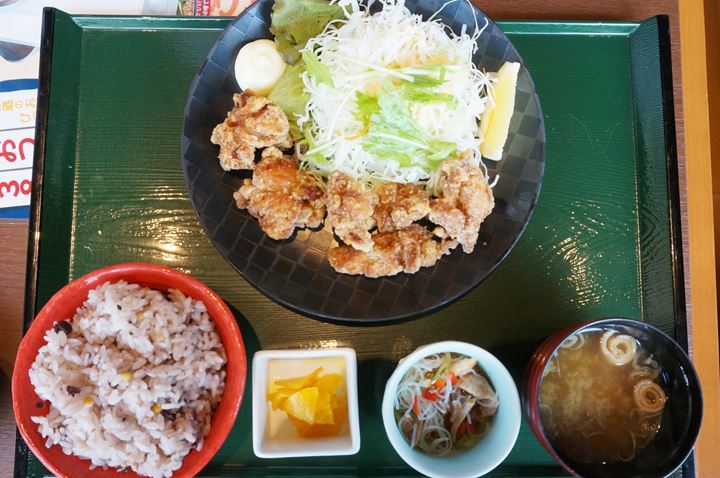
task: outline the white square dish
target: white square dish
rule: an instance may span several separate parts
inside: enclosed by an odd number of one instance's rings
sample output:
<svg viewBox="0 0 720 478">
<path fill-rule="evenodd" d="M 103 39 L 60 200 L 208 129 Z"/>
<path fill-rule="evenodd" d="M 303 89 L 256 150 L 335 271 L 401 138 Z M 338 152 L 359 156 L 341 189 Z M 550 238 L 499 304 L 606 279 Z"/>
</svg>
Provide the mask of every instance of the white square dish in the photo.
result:
<svg viewBox="0 0 720 478">
<path fill-rule="evenodd" d="M 350 455 L 357 453 L 360 448 L 359 418 L 357 392 L 357 361 L 355 351 L 350 348 L 271 350 L 254 353 L 252 368 L 253 450 L 256 456 L 263 458 Z M 323 373 L 336 373 L 342 376 L 344 380 L 348 412 L 347 422 L 338 436 L 330 437 L 302 438 L 297 432 L 284 411 L 280 410 L 273 410 L 267 398 L 267 392 L 270 381 L 307 375 L 319 367 L 323 367 Z"/>
</svg>

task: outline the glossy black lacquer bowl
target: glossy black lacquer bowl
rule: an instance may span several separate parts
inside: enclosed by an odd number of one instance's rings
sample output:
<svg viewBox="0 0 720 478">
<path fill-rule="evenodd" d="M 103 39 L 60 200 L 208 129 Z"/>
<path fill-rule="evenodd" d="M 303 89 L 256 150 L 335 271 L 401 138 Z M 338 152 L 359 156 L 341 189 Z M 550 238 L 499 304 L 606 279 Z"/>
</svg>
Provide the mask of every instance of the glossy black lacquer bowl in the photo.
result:
<svg viewBox="0 0 720 478">
<path fill-rule="evenodd" d="M 442 258 L 434 267 L 424 268 L 415 274 L 373 279 L 336 273 L 327 261 L 327 252 L 334 240 L 330 230 L 299 230 L 289 240 L 275 241 L 265 235 L 254 218 L 236 207 L 232 195 L 250 175 L 249 171 L 223 172 L 218 163 L 218 147 L 210 143 L 211 130 L 225 118 L 232 105 L 232 94 L 240 91 L 234 79 L 234 61 L 237 51 L 247 42 L 262 38 L 273 38 L 268 29 L 273 0 L 259 0 L 233 21 L 221 35 L 208 54 L 190 88 L 185 113 L 182 138 L 182 166 L 191 202 L 206 233 L 222 256 L 247 280 L 270 298 L 293 310 L 321 319 L 360 322 L 387 321 L 420 316 L 448 304 L 469 291 L 489 275 L 508 254 L 524 230 L 537 201 L 543 174 L 545 153 L 545 133 L 540 104 L 529 72 L 522 66 L 519 73 L 515 109 L 503 158 L 500 162 L 487 161 L 491 178 L 500 173 L 500 179 L 494 190 L 497 206 L 482 225 L 477 246 L 472 254 L 463 254 L 459 247 L 450 255 Z M 490 20 L 478 41 L 478 49 L 474 59 L 480 69 L 496 72 L 505 61 L 523 62 L 514 46 L 494 23 Z M 484 25 L 487 17 L 468 2 L 461 1 L 447 4 L 437 17 L 458 34 L 464 26 L 473 33 L 476 17 L 478 26 Z M 406 8 L 427 18 L 445 3 L 438 0 L 406 0 Z"/>
<path fill-rule="evenodd" d="M 692 451 L 700 429 L 703 411 L 702 393 L 698 377 L 690 359 L 684 349 L 673 339 L 657 328 L 644 322 L 623 318 L 607 318 L 580 323 L 558 331 L 546 339 L 536 350 L 527 366 L 522 389 L 522 405 L 524 414 L 535 436 L 558 463 L 574 476 L 590 478 L 651 478 L 668 476 L 684 463 Z M 640 450 L 631 462 L 608 465 L 588 465 L 574 462 L 554 448 L 543 427 L 539 411 L 539 395 L 543 372 L 549 360 L 565 339 L 579 332 L 599 328 L 610 328 L 635 337 L 647 352 L 651 353 L 662 370 L 660 378 L 668 398 L 663 414 L 659 432 L 646 448 Z"/>
</svg>

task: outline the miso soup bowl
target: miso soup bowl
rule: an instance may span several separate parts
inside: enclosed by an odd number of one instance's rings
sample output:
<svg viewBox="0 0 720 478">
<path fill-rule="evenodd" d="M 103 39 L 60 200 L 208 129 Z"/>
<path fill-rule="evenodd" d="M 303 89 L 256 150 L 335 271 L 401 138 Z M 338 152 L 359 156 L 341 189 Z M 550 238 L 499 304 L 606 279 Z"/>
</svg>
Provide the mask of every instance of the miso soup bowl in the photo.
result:
<svg viewBox="0 0 720 478">
<path fill-rule="evenodd" d="M 472 478 L 485 475 L 498 466 L 507 456 L 515 444 L 519 431 L 522 416 L 518 391 L 513 378 L 502 363 L 494 356 L 482 348 L 468 343 L 453 341 L 442 341 L 422 346 L 401 360 L 386 384 L 382 405 L 382 418 L 387 436 L 394 449 L 407 464 L 419 472 L 428 476 L 438 478 Z M 467 450 L 443 457 L 432 456 L 412 448 L 402 435 L 395 420 L 394 407 L 395 393 L 402 378 L 412 365 L 427 356 L 445 352 L 452 352 L 475 358 L 498 395 L 499 407 L 488 432 L 475 446 Z"/>
<path fill-rule="evenodd" d="M 664 477 L 671 474 L 684 463 L 692 451 L 699 432 L 702 419 L 703 407 L 701 388 L 697 374 L 685 350 L 673 339 L 657 328 L 646 323 L 625 318 L 606 318 L 580 323 L 558 331 L 550 336 L 537 348 L 526 369 L 522 389 L 522 400 L 523 412 L 534 434 L 543 446 L 565 470 L 576 477 L 597 478 L 615 478 Z M 554 447 L 545 433 L 539 412 L 539 395 L 543 372 L 548 362 L 563 341 L 573 334 L 591 329 L 609 327 L 635 335 L 646 351 L 650 352 L 661 367 L 663 380 L 669 388 L 665 390 L 668 400 L 663 415 L 663 423 L 657 435 L 648 447 L 640 450 L 632 461 L 625 463 L 599 466 L 576 463 L 565 457 Z"/>
</svg>

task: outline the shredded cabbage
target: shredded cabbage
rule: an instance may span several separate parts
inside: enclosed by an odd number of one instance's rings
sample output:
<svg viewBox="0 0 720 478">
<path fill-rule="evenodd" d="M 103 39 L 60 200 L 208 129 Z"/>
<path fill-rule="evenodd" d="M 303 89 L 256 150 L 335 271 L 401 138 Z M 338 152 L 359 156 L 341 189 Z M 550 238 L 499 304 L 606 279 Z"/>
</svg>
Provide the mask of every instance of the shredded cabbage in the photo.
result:
<svg viewBox="0 0 720 478">
<path fill-rule="evenodd" d="M 303 51 L 303 57 L 311 63 L 301 77 L 309 97 L 304 114 L 298 120 L 299 127 L 314 139 L 306 160 L 311 168 L 327 174 L 338 169 L 354 177 L 378 182 L 435 183 L 441 160 L 470 149 L 476 162 L 480 162 L 478 121 L 489 98 L 490 78 L 473 65 L 472 58 L 481 29 L 476 28 L 472 36 L 463 30 L 458 36 L 438 20 L 425 21 L 418 15 L 411 14 L 402 0 L 379 0 L 383 10 L 372 14 L 355 0 L 340 0 L 340 4 L 345 10 L 346 18 L 330 22 L 321 34 L 309 39 Z"/>
</svg>

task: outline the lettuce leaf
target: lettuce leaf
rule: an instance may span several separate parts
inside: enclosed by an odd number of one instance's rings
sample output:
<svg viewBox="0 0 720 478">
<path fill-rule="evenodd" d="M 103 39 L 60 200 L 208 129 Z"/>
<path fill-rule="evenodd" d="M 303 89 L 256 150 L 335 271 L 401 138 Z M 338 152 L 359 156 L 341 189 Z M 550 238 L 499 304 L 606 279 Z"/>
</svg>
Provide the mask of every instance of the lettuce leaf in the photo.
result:
<svg viewBox="0 0 720 478">
<path fill-rule="evenodd" d="M 310 154 L 306 154 L 305 159 L 310 160 L 316 165 L 322 166 L 328 164 L 327 160 L 320 151 Z M 309 130 L 305 129 L 303 133 L 309 152 L 317 148 L 317 144 Z"/>
<path fill-rule="evenodd" d="M 285 70 L 269 94 L 268 97 L 272 102 L 281 108 L 288 118 L 290 125 L 290 131 L 294 140 L 300 139 L 303 135 L 297 124 L 297 119 L 301 116 L 305 114 L 306 105 L 309 99 L 307 94 L 304 90 L 304 85 L 300 76 L 304 70 L 304 64 L 300 62 L 296 64 L 287 66 Z"/>
<path fill-rule="evenodd" d="M 302 59 L 308 72 L 317 79 L 318 83 L 324 83 L 333 88 L 334 86 L 331 74 L 328 68 L 322 64 L 315 53 L 305 50 L 301 52 Z"/>
<path fill-rule="evenodd" d="M 365 150 L 381 158 L 396 160 L 401 167 L 419 166 L 426 170 L 435 170 L 441 162 L 456 151 L 456 147 L 454 143 L 436 139 L 429 133 L 417 125 L 410 112 L 409 106 L 403 95 L 402 90 L 386 83 L 381 90 L 377 98 L 377 111 L 371 114 L 368 133 L 363 136 L 362 145 Z M 371 101 L 361 96 L 362 104 L 358 106 L 358 114 L 365 115 L 373 106 Z"/>
<path fill-rule="evenodd" d="M 276 0 L 272 8 L 270 32 L 275 36 L 275 41 L 282 56 L 288 64 L 295 64 L 300 57 L 299 51 L 305 46 L 307 40 L 321 33 L 329 22 L 335 19 L 345 18 L 343 8 L 336 4 L 331 4 L 326 0 Z"/>
<path fill-rule="evenodd" d="M 356 109 L 354 113 L 355 118 L 362 122 L 365 127 L 369 126 L 372 116 L 379 111 L 379 106 L 377 97 L 371 96 L 357 90 L 356 95 Z"/>
</svg>

